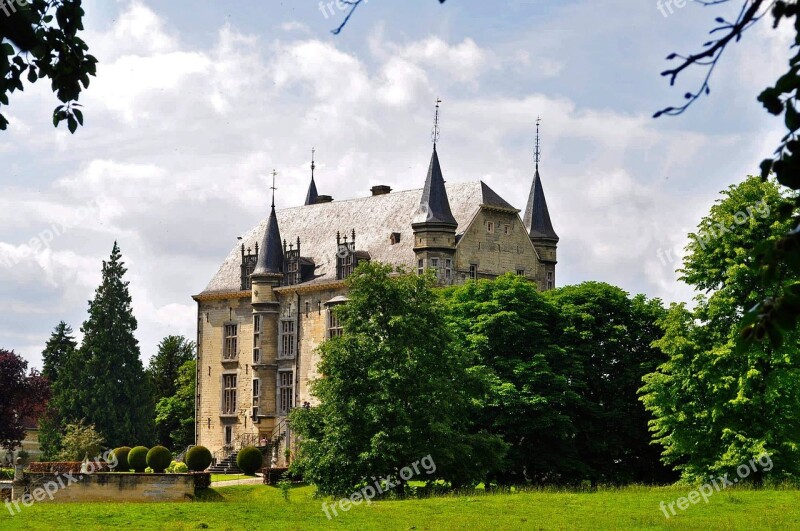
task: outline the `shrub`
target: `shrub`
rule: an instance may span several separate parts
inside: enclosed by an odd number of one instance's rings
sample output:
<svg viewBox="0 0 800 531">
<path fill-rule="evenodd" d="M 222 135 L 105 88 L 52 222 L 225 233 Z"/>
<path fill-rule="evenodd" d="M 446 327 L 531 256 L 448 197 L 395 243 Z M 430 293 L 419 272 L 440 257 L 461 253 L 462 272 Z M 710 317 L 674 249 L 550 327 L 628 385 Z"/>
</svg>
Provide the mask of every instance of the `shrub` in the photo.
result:
<svg viewBox="0 0 800 531">
<path fill-rule="evenodd" d="M 166 470 L 167 473 L 176 474 L 183 474 L 188 473 L 188 468 L 186 464 L 181 462 L 176 461 L 172 461 L 170 465 Z"/>
<path fill-rule="evenodd" d="M 131 468 L 128 461 L 128 455 L 132 448 L 125 446 L 113 450 L 113 454 L 117 461 L 117 465 L 114 469 L 115 472 L 128 472 Z"/>
<path fill-rule="evenodd" d="M 149 449 L 143 446 L 135 446 L 128 454 L 128 464 L 135 472 L 140 473 L 144 472 L 147 465 L 147 456 Z"/>
<path fill-rule="evenodd" d="M 36 462 L 30 463 L 27 470 L 29 473 L 42 474 L 79 474 L 81 470 L 82 462 L 78 461 L 72 462 Z M 108 463 L 91 461 L 93 467 L 95 472 L 109 472 L 109 467 Z"/>
<path fill-rule="evenodd" d="M 166 448 L 162 446 L 155 446 L 147 452 L 146 460 L 148 467 L 152 468 L 155 473 L 163 473 L 170 465 L 172 461 L 172 456 L 170 451 Z"/>
<path fill-rule="evenodd" d="M 250 446 L 242 449 L 237 456 L 237 465 L 246 475 L 253 475 L 256 471 L 260 469 L 263 463 L 263 456 L 260 450 L 254 447 Z"/>
<path fill-rule="evenodd" d="M 10 468 L 0 468 L 0 479 L 4 479 L 13 480 L 15 472 L 14 469 Z"/>
<path fill-rule="evenodd" d="M 212 454 L 205 446 L 194 446 L 188 450 L 185 456 L 185 462 L 189 470 L 198 472 L 206 470 L 211 465 L 212 459 Z"/>
<path fill-rule="evenodd" d="M 211 482 L 211 474 L 207 472 L 196 472 L 192 474 L 194 481 L 194 485 L 196 490 L 209 489 Z"/>
</svg>

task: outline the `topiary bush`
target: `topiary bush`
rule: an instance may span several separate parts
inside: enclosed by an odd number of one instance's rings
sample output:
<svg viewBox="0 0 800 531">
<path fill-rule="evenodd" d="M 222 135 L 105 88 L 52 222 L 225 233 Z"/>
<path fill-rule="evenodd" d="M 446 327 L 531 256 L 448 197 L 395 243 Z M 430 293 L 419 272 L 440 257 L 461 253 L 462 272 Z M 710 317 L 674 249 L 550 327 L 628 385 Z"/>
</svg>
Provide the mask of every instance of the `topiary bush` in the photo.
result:
<svg viewBox="0 0 800 531">
<path fill-rule="evenodd" d="M 188 468 L 185 463 L 176 461 L 172 461 L 170 465 L 166 470 L 167 473 L 174 474 L 183 474 L 188 473 Z"/>
<path fill-rule="evenodd" d="M 128 463 L 130 468 L 134 469 L 135 472 L 139 473 L 143 473 L 147 466 L 147 456 L 149 449 L 143 446 L 135 446 L 128 454 Z"/>
<path fill-rule="evenodd" d="M 169 467 L 172 461 L 172 454 L 168 449 L 162 446 L 155 446 L 149 450 L 146 456 L 146 462 L 148 467 L 152 468 L 155 473 L 164 473 L 167 467 Z"/>
<path fill-rule="evenodd" d="M 117 465 L 114 469 L 115 472 L 128 472 L 131 468 L 128 461 L 128 455 L 132 448 L 125 446 L 113 450 L 114 457 L 117 461 Z"/>
<path fill-rule="evenodd" d="M 252 475 L 263 466 L 263 456 L 260 450 L 252 446 L 250 446 L 242 449 L 237 456 L 237 465 L 246 475 Z"/>
<path fill-rule="evenodd" d="M 198 472 L 206 470 L 211 465 L 212 459 L 212 454 L 205 446 L 194 446 L 187 451 L 184 461 L 189 470 Z"/>
</svg>

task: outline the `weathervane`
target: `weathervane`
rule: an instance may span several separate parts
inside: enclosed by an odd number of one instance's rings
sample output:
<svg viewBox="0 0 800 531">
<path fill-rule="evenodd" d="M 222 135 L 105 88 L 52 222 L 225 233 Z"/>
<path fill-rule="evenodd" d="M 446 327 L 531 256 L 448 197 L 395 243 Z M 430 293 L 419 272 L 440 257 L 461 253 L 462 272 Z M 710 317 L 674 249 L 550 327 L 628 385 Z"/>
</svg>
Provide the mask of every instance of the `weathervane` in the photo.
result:
<svg viewBox="0 0 800 531">
<path fill-rule="evenodd" d="M 541 159 L 540 138 L 539 127 L 540 129 L 541 118 L 537 116 L 536 125 L 536 139 L 534 156 L 535 158 L 536 169 L 538 170 L 538 166 Z"/>
<path fill-rule="evenodd" d="M 437 98 L 435 114 L 435 119 L 434 126 L 432 132 L 432 137 L 434 149 L 439 139 L 440 133 L 439 123 L 440 117 L 440 105 L 443 101 L 439 98 Z"/>
<path fill-rule="evenodd" d="M 275 206 L 275 189 L 276 191 L 275 183 L 275 179 L 277 175 L 277 171 L 273 168 L 272 177 L 272 188 L 271 186 L 272 194 L 272 208 L 276 207 Z"/>
<path fill-rule="evenodd" d="M 312 148 L 312 152 L 311 171 L 311 175 L 313 181 L 315 166 L 315 148 Z"/>
</svg>

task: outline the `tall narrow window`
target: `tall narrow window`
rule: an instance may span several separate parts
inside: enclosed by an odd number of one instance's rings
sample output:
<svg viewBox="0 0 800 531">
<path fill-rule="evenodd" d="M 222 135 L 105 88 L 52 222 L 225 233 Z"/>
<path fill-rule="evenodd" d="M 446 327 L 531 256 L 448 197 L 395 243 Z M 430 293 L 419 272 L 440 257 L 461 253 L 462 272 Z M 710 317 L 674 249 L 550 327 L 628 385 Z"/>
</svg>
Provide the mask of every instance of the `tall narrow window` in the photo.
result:
<svg viewBox="0 0 800 531">
<path fill-rule="evenodd" d="M 253 393 L 252 402 L 252 418 L 257 420 L 259 410 L 260 400 L 260 379 L 256 378 L 257 379 L 253 379 L 252 386 Z"/>
<path fill-rule="evenodd" d="M 223 377 L 223 403 L 222 414 L 229 415 L 236 414 L 237 400 L 237 375 L 225 374 Z"/>
<path fill-rule="evenodd" d="M 329 338 L 337 337 L 343 335 L 343 329 L 339 318 L 335 313 L 334 308 L 329 308 L 329 332 L 328 334 Z"/>
<path fill-rule="evenodd" d="M 238 358 L 238 339 L 237 334 L 238 326 L 235 324 L 228 324 L 224 326 L 225 336 L 223 357 L 227 360 L 232 360 Z"/>
<path fill-rule="evenodd" d="M 254 326 L 253 341 L 253 364 L 261 364 L 260 334 L 261 336 L 261 316 L 255 314 L 253 321 Z"/>
<path fill-rule="evenodd" d="M 296 340 L 295 331 L 295 322 L 292 320 L 283 320 L 281 323 L 281 347 L 279 353 L 279 357 L 282 359 L 290 359 L 295 357 Z"/>
<path fill-rule="evenodd" d="M 547 273 L 547 289 L 554 289 L 553 273 L 554 272 L 550 271 L 548 272 Z"/>
<path fill-rule="evenodd" d="M 475 264 L 470 264 L 469 269 L 469 278 L 473 280 L 477 279 L 477 265 Z"/>
<path fill-rule="evenodd" d="M 451 279 L 452 269 L 452 260 L 450 259 L 445 259 L 445 279 L 449 281 Z"/>
<path fill-rule="evenodd" d="M 231 445 L 233 442 L 233 427 L 231 426 L 225 426 L 224 431 L 224 435 L 225 445 Z"/>
<path fill-rule="evenodd" d="M 423 259 L 419 259 L 418 262 L 418 275 L 422 275 L 424 272 L 424 261 Z"/>
<path fill-rule="evenodd" d="M 492 233 L 494 232 L 494 222 L 490 221 L 488 221 L 486 225 L 487 228 L 487 232 Z"/>
<path fill-rule="evenodd" d="M 287 415 L 293 406 L 293 388 L 294 372 L 290 370 L 288 371 L 278 371 L 278 411 L 279 415 Z"/>
</svg>

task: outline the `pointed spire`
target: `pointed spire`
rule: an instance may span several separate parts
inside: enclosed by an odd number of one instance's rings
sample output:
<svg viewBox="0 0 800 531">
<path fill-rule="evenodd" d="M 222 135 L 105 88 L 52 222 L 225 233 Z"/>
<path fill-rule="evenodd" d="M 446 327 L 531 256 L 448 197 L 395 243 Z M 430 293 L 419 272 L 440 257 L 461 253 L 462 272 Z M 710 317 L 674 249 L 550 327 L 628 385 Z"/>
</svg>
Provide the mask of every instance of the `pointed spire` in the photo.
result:
<svg viewBox="0 0 800 531">
<path fill-rule="evenodd" d="M 447 224 L 457 226 L 457 223 L 451 211 L 438 156 L 435 146 L 433 152 L 426 180 L 421 199 L 418 213 L 414 219 L 414 223 L 420 223 L 431 222 Z"/>
<path fill-rule="evenodd" d="M 432 138 L 434 149 L 435 150 L 440 134 L 440 130 L 439 126 L 440 120 L 440 105 L 443 101 L 438 97 L 435 108 L 435 115 L 434 126 L 432 132 Z"/>
<path fill-rule="evenodd" d="M 311 205 L 316 203 L 318 196 L 318 194 L 314 179 L 315 163 L 315 149 L 312 148 L 311 176 L 311 182 L 307 194 L 304 205 L 306 206 Z"/>
<path fill-rule="evenodd" d="M 275 207 L 275 179 L 277 172 L 273 169 L 272 201 L 271 210 L 260 248 L 261 249 L 253 275 L 274 275 L 283 273 L 284 252 Z"/>
<path fill-rule="evenodd" d="M 538 118 L 536 124 L 537 128 L 536 141 L 536 145 L 534 154 L 535 162 L 535 170 L 534 179 L 530 191 L 523 221 L 525 226 L 528 231 L 529 237 L 547 239 L 556 241 L 560 240 L 553 228 L 548 209 L 539 170 L 539 163 L 541 159 L 539 128 L 542 119 Z"/>
</svg>

